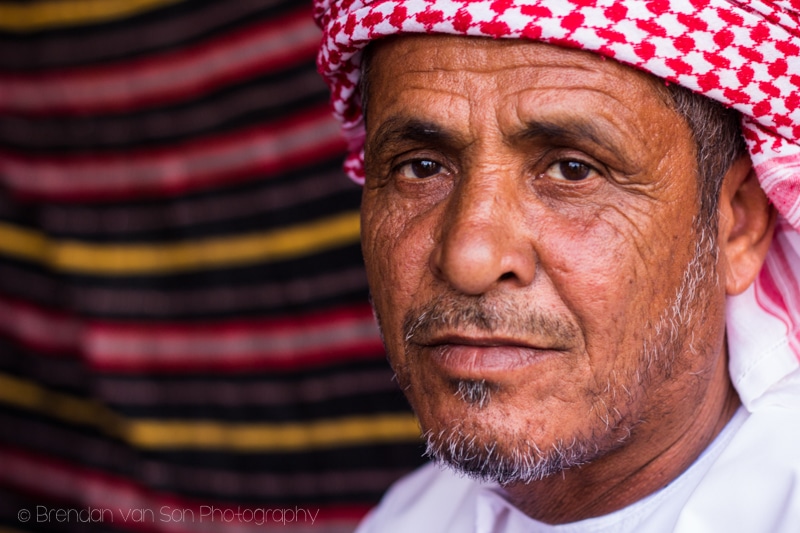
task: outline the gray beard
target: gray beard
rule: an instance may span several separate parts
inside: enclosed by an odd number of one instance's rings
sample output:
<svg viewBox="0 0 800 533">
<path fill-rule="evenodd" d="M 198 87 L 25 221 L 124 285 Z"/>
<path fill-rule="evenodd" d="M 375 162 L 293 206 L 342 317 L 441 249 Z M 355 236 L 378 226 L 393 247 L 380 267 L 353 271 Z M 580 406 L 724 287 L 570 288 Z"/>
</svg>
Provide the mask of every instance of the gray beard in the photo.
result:
<svg viewBox="0 0 800 533">
<path fill-rule="evenodd" d="M 602 395 L 632 400 L 633 393 L 614 376 L 608 379 L 606 390 L 597 392 L 592 411 L 604 424 L 605 428 L 588 435 L 577 436 L 570 442 L 559 441 L 545 450 L 525 436 L 492 435 L 483 428 L 470 428 L 457 421 L 450 427 L 436 432 L 429 430 L 424 433 L 427 456 L 437 463 L 447 465 L 472 478 L 501 484 L 526 483 L 543 479 L 571 468 L 589 463 L 625 445 L 641 420 L 622 414 L 616 407 L 607 405 Z M 640 386 L 656 375 L 671 377 L 676 356 L 684 349 L 697 354 L 694 337 L 690 333 L 694 320 L 704 320 L 704 301 L 710 288 L 718 284 L 716 269 L 718 249 L 712 232 L 698 223 L 694 255 L 687 265 L 671 306 L 666 307 L 655 323 L 648 324 L 648 334 L 643 343 L 639 366 L 632 378 Z M 407 350 L 416 330 L 434 321 L 445 321 L 493 329 L 501 316 L 508 316 L 494 308 L 480 309 L 475 307 L 463 311 L 441 310 L 422 313 L 414 320 L 406 320 Z M 491 382 L 469 380 L 456 383 L 456 395 L 473 408 L 484 409 L 490 404 L 493 388 Z M 549 324 L 539 324 L 540 327 L 557 327 Z M 561 331 L 562 335 L 574 334 L 569 331 Z"/>
</svg>

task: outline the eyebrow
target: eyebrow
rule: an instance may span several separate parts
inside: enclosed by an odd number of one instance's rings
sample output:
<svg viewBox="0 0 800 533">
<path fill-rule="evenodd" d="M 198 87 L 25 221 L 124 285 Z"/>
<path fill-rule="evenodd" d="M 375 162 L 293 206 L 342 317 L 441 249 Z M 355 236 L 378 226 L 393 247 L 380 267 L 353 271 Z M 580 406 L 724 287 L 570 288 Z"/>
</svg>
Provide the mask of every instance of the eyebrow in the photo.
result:
<svg viewBox="0 0 800 533">
<path fill-rule="evenodd" d="M 609 130 L 601 129 L 597 123 L 577 118 L 557 122 L 542 120 L 535 120 L 526 122 L 523 129 L 511 137 L 511 142 L 518 142 L 547 140 L 548 143 L 562 144 L 566 146 L 574 146 L 578 148 L 594 145 L 618 160 L 623 166 L 630 167 L 635 166 L 630 157 L 625 155 L 622 149 L 626 144 Z"/>
<path fill-rule="evenodd" d="M 526 123 L 522 131 L 512 136 L 512 140 L 530 140 L 547 139 L 551 141 L 563 141 L 570 144 L 580 143 L 588 141 L 609 150 L 616 152 L 613 143 L 606 140 L 608 136 L 603 134 L 594 123 L 582 120 L 573 120 L 563 123 L 536 120 Z"/>
<path fill-rule="evenodd" d="M 415 142 L 430 145 L 451 147 L 462 143 L 457 135 L 444 129 L 436 123 L 401 117 L 392 117 L 383 122 L 369 142 L 368 152 L 373 155 L 380 151 L 383 146 L 408 142 Z"/>
</svg>

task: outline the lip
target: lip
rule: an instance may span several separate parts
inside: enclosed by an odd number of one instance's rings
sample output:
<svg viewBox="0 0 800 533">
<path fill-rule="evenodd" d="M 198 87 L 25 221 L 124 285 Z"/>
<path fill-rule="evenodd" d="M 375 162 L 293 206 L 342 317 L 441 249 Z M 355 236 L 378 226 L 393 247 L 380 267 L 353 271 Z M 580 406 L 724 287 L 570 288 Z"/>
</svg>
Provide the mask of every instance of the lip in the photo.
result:
<svg viewBox="0 0 800 533">
<path fill-rule="evenodd" d="M 448 336 L 434 339 L 422 345 L 423 351 L 438 368 L 447 376 L 460 379 L 485 379 L 500 378 L 502 374 L 532 366 L 546 357 L 553 354 L 558 350 L 552 347 L 534 345 L 513 339 L 497 338 L 477 338 L 457 336 Z"/>
</svg>

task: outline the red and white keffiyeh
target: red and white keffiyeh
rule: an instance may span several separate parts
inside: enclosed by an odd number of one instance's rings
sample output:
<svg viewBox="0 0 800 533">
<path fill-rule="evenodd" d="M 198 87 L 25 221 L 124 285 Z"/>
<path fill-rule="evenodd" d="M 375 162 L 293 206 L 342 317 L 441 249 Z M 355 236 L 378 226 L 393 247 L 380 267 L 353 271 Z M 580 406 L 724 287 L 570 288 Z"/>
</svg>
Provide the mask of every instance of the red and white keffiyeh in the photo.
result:
<svg viewBox="0 0 800 533">
<path fill-rule="evenodd" d="M 761 185 L 780 213 L 776 237 L 757 281 L 744 294 L 728 299 L 728 332 L 731 377 L 745 405 L 752 410 L 768 388 L 800 366 L 800 139 L 800 0 L 315 0 L 315 16 L 324 33 L 318 60 L 319 70 L 331 88 L 334 111 L 341 123 L 350 151 L 345 167 L 351 178 L 362 183 L 364 129 L 358 92 L 360 52 L 371 40 L 400 33 L 432 33 L 528 39 L 597 52 L 686 87 L 737 109 L 742 115 L 743 132 Z"/>
</svg>

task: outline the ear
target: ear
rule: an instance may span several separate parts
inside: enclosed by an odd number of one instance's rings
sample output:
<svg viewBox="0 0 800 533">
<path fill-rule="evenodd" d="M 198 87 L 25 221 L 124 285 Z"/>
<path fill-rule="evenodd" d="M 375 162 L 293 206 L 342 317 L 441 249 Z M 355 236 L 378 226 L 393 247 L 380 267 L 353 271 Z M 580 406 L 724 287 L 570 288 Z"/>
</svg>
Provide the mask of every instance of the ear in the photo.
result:
<svg viewBox="0 0 800 533">
<path fill-rule="evenodd" d="M 721 269 L 725 276 L 725 287 L 728 295 L 740 294 L 752 284 L 761 268 L 772 240 L 776 218 L 776 211 L 761 188 L 754 171 L 749 156 L 742 156 L 734 163 L 724 177 L 719 204 L 719 237 Z"/>
</svg>

